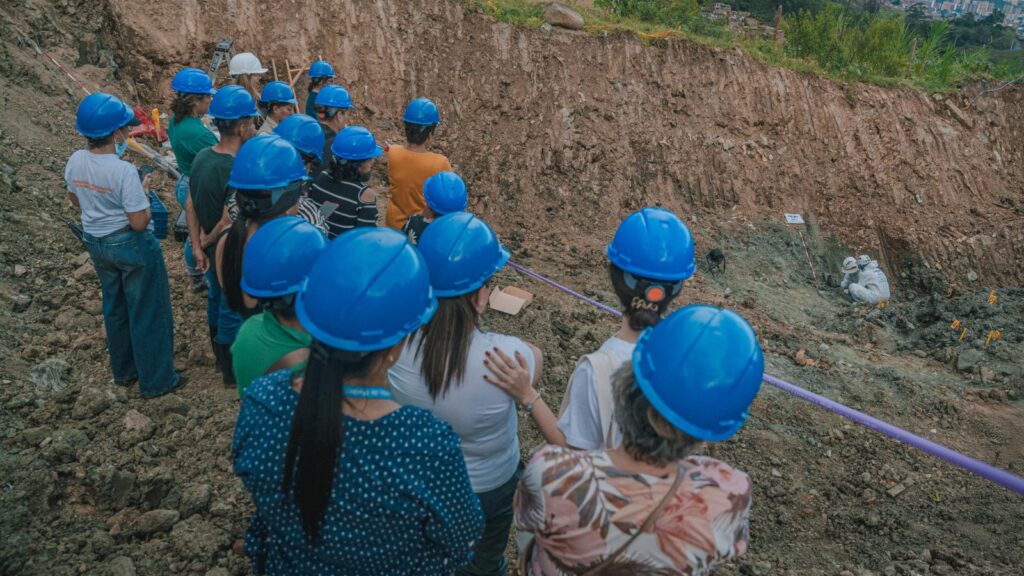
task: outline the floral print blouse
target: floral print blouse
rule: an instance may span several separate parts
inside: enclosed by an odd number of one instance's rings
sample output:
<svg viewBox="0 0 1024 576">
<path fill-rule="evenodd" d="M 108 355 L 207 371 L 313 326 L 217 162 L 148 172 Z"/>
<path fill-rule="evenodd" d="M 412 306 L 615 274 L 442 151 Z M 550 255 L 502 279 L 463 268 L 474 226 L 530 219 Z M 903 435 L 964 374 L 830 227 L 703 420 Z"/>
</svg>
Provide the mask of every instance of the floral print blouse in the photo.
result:
<svg viewBox="0 0 1024 576">
<path fill-rule="evenodd" d="M 529 532 L 534 539 L 530 570 L 533 575 L 579 574 L 616 552 L 644 523 L 676 480 L 670 475 L 664 478 L 630 472 L 615 467 L 605 451 L 583 452 L 546 445 L 534 454 L 522 477 L 516 496 L 515 521 L 520 532 Z M 749 518 L 752 485 L 748 476 L 713 458 L 693 456 L 681 462 L 682 483 L 648 533 L 641 534 L 612 564 L 615 574 L 654 575 L 669 574 L 706 575 L 719 563 L 745 553 L 749 539 Z"/>
</svg>

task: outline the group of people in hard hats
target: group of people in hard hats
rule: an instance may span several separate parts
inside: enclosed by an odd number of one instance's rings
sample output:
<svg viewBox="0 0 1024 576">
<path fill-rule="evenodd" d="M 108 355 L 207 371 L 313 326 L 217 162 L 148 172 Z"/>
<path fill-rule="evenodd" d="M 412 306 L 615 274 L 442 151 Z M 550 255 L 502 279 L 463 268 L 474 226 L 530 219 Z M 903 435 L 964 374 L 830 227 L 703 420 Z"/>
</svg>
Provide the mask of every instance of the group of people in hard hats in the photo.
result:
<svg viewBox="0 0 1024 576">
<path fill-rule="evenodd" d="M 866 254 L 855 258 L 851 256 L 846 257 L 841 266 L 843 277 L 841 281 L 841 288 L 851 302 L 861 304 L 877 304 L 887 302 L 891 296 L 887 277 L 876 261 Z"/>
<path fill-rule="evenodd" d="M 247 55 L 244 80 L 217 89 L 201 70 L 186 68 L 175 74 L 169 136 L 182 176 L 175 189 L 190 226 L 186 258 L 197 289 L 206 290 L 209 333 L 224 383 L 235 387 L 242 400 L 232 447 L 235 469 L 256 504 L 246 537 L 246 550 L 258 574 L 506 574 L 505 552 L 513 523 L 518 527 L 520 574 L 702 574 L 747 550 L 752 487 L 748 475 L 700 452 L 703 443 L 724 441 L 742 428 L 760 386 L 765 361 L 752 327 L 736 312 L 695 304 L 667 313 L 695 269 L 693 237 L 680 217 L 663 208 L 644 208 L 625 217 L 607 247 L 609 282 L 623 313 L 621 325 L 597 350 L 579 359 L 559 408 L 549 406 L 539 387 L 544 371 L 544 352 L 533 342 L 481 329 L 495 275 L 509 262 L 510 254 L 486 220 L 467 211 L 467 187 L 446 158 L 429 150 L 441 118 L 437 105 L 423 97 L 412 101 L 402 115 L 407 143 L 384 152 L 368 129 L 346 122 L 352 101 L 327 61 L 310 66 L 310 103 L 301 115 L 292 88 L 276 81 L 259 86 L 259 60 Z M 92 94 L 79 104 L 76 127 L 88 144 L 69 159 L 65 174 L 73 203 L 80 207 L 87 249 L 100 277 L 112 370 L 116 384 L 138 383 L 144 397 L 164 395 L 186 384 L 173 367 L 173 328 L 164 259 L 150 228 L 149 203 L 133 165 L 119 158 L 134 118 L 129 107 L 110 94 Z M 520 459 L 519 410 L 534 422 L 547 443 L 524 464 Z M 385 215 L 377 214 L 377 193 L 370 184 L 373 163 L 385 157 L 389 182 Z"/>
</svg>

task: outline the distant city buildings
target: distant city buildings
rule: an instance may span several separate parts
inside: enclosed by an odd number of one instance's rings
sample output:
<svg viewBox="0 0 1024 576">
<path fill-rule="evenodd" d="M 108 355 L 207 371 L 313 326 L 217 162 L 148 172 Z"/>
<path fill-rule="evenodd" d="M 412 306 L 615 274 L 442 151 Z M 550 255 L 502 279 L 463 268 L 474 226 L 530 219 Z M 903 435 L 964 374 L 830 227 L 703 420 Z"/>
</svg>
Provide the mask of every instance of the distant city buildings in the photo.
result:
<svg viewBox="0 0 1024 576">
<path fill-rule="evenodd" d="M 998 9 L 1005 15 L 1003 25 L 1017 29 L 1019 33 L 1024 29 L 1024 0 L 911 0 L 907 1 L 893 0 L 893 4 L 900 5 L 906 9 L 918 4 L 924 5 L 933 16 L 944 18 L 954 18 L 971 13 L 982 19 L 990 15 Z"/>
</svg>

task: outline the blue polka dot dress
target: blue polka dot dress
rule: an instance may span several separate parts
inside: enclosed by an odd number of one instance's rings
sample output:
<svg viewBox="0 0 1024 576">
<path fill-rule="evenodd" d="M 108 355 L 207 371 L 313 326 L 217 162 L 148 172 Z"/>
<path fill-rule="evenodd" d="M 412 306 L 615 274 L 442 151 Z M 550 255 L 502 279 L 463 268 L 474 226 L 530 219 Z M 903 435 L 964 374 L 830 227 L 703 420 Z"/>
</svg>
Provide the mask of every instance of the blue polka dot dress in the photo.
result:
<svg viewBox="0 0 1024 576">
<path fill-rule="evenodd" d="M 233 438 L 234 469 L 250 493 L 257 509 L 246 536 L 246 550 L 258 572 L 273 575 L 335 574 L 376 576 L 448 574 L 469 560 L 471 549 L 483 530 L 483 515 L 478 499 L 471 489 L 458 438 L 450 426 L 422 409 L 406 406 L 372 422 L 343 417 L 344 439 L 329 503 L 324 514 L 319 541 L 314 545 L 307 540 L 293 492 L 283 492 L 283 470 L 290 429 L 299 395 L 291 389 L 290 372 L 286 370 L 254 380 L 246 394 Z"/>
</svg>

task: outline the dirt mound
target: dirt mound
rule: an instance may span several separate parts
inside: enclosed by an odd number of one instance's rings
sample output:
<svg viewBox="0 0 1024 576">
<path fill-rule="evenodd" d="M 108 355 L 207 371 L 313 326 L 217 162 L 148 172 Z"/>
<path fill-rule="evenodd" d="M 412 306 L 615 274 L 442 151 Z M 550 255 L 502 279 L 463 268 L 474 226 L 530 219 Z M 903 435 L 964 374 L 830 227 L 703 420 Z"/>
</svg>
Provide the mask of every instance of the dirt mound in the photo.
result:
<svg viewBox="0 0 1024 576">
<path fill-rule="evenodd" d="M 206 301 L 188 292 L 178 243 L 163 241 L 171 277 L 179 363 L 193 379 L 184 392 L 149 403 L 109 382 L 98 287 L 61 218 L 72 216 L 61 179 L 64 160 L 79 143 L 70 124 L 78 90 L 17 37 L 27 33 L 87 83 L 134 96 L 147 105 L 166 105 L 170 72 L 184 64 L 203 65 L 215 39 L 225 34 L 281 67 L 319 53 L 331 60 L 361 107 L 354 118 L 394 142 L 401 136 L 395 121 L 408 98 L 426 93 L 441 102 L 445 116 L 439 144 L 470 182 L 472 208 L 493 222 L 519 261 L 611 305 L 601 248 L 625 212 L 657 201 L 686 215 L 699 240 L 699 255 L 719 246 L 727 256 L 725 272 L 694 276 L 682 298 L 737 308 L 754 322 L 768 355 L 769 372 L 1006 469 L 1024 474 L 1022 290 L 997 288 L 997 304 L 988 304 L 989 287 L 1014 286 L 1024 278 L 1015 256 L 1024 252 L 1021 132 L 1024 94 L 1008 90 L 968 111 L 960 98 L 938 99 L 912 91 L 842 86 L 814 77 L 765 67 L 737 54 L 679 41 L 646 46 L 629 37 L 518 30 L 443 0 L 310 2 L 296 15 L 293 5 L 181 0 L 158 2 L 27 0 L 0 21 L 0 473 L 0 574 L 246 574 L 240 545 L 251 504 L 231 470 L 229 442 L 238 400 L 220 386 L 198 330 Z M 756 488 L 750 553 L 718 574 L 1021 574 L 1024 502 L 1001 488 L 766 387 L 741 435 L 718 448 L 719 455 L 751 474 Z M 546 351 L 545 397 L 559 403 L 576 359 L 614 332 L 614 319 L 543 286 L 530 285 L 539 299 L 517 318 L 488 315 L 488 327 L 528 338 Z M 885 310 L 852 307 L 839 296 L 835 271 L 844 254 L 876 250 L 899 290 Z M 781 212 L 802 211 L 809 222 L 804 238 L 777 223 Z M 526 417 L 521 421 L 524 453 L 540 441 Z M 34 383 L 32 369 L 44 361 L 51 384 Z M 811 368 L 791 359 L 800 348 L 817 361 Z M 499 281 L 523 285 L 528 281 L 506 269 Z M 164 178 L 157 187 L 170 207 L 172 185 Z M 962 341 L 950 327 L 954 319 L 970 329 Z M 985 335 L 996 328 L 1003 338 L 985 345 Z M 817 273 L 807 266 L 804 240 Z"/>
</svg>

